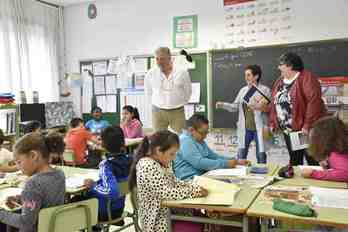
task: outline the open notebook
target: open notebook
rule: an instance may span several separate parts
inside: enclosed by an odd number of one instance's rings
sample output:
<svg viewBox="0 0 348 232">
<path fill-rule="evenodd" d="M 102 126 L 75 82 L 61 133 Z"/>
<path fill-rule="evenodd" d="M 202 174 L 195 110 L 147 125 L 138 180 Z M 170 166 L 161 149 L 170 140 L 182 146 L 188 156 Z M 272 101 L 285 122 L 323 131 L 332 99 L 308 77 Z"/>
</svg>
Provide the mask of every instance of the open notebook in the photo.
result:
<svg viewBox="0 0 348 232">
<path fill-rule="evenodd" d="M 189 204 L 193 204 L 216 205 L 233 205 L 235 199 L 240 189 L 237 185 L 217 180 L 212 179 L 208 177 L 200 176 L 195 176 L 193 181 L 197 184 L 208 190 L 208 196 L 200 198 L 189 199 L 179 200 L 174 203 Z"/>
</svg>

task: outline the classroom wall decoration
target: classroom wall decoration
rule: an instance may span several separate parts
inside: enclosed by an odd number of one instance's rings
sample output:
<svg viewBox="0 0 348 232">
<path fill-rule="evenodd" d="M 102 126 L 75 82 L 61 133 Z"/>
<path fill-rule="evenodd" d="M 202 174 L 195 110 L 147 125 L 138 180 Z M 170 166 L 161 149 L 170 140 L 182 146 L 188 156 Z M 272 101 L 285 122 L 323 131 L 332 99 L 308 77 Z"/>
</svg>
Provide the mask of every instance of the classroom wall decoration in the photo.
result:
<svg viewBox="0 0 348 232">
<path fill-rule="evenodd" d="M 68 125 L 73 117 L 75 117 L 75 114 L 72 102 L 47 102 L 49 103 L 45 103 L 45 112 L 46 124 L 46 128 L 51 128 L 57 126 Z"/>
<path fill-rule="evenodd" d="M 188 16 L 174 17 L 173 24 L 173 47 L 176 48 L 193 48 L 197 47 L 197 15 L 190 15 Z"/>
<path fill-rule="evenodd" d="M 237 0 L 224 0 L 225 23 L 226 35 L 225 33 L 227 47 L 233 47 L 246 46 L 257 43 L 266 43 L 269 41 L 285 42 L 290 40 L 294 33 L 293 14 L 292 0 L 243 0 L 245 1 Z"/>
</svg>

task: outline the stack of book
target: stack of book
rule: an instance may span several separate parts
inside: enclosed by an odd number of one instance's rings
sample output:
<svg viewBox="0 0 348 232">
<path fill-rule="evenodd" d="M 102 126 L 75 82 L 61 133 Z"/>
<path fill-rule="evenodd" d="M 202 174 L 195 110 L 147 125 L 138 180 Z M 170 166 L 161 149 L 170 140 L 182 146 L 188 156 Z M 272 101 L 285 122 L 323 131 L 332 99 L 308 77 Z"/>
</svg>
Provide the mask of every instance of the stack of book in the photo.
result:
<svg viewBox="0 0 348 232">
<path fill-rule="evenodd" d="M 15 103 L 14 95 L 15 97 L 15 95 L 11 93 L 0 93 L 0 107 L 3 106 L 10 105 L 14 105 Z"/>
</svg>

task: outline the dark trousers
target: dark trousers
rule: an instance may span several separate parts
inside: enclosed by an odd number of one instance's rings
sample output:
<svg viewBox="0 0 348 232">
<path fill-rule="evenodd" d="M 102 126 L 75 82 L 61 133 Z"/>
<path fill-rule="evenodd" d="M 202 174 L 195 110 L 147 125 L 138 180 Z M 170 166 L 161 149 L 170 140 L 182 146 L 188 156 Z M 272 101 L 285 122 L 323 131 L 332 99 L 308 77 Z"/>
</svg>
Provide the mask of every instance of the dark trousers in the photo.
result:
<svg viewBox="0 0 348 232">
<path fill-rule="evenodd" d="M 299 165 L 303 165 L 304 158 L 304 156 L 306 160 L 308 165 L 319 165 L 319 163 L 309 156 L 306 150 L 307 149 L 292 151 L 290 137 L 288 134 L 283 133 L 287 149 L 289 153 L 290 158 L 290 162 L 289 163 L 293 166 Z"/>
</svg>

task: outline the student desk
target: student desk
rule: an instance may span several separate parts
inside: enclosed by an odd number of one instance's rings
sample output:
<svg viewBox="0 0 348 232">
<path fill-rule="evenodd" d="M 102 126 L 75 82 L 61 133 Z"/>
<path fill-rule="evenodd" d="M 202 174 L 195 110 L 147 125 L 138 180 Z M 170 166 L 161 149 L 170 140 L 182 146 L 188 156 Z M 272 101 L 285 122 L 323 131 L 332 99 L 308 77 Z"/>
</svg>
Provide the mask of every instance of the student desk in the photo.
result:
<svg viewBox="0 0 348 232">
<path fill-rule="evenodd" d="M 126 138 L 125 141 L 125 145 L 127 149 L 127 152 L 132 153 L 143 140 L 143 138 L 135 138 L 129 139 L 131 138 Z"/>
<path fill-rule="evenodd" d="M 75 176 L 80 176 L 86 179 L 91 179 L 95 180 L 99 178 L 99 169 L 91 169 L 79 168 L 68 166 L 56 166 L 56 167 L 64 172 L 66 178 L 72 177 Z M 66 191 L 67 194 L 75 194 L 80 193 L 86 190 L 86 188 L 84 187 L 80 187 L 78 188 L 67 188 Z"/>
<path fill-rule="evenodd" d="M 243 232 L 248 232 L 248 218 L 246 214 L 248 208 L 257 196 L 260 190 L 246 187 L 242 187 L 240 192 L 237 195 L 233 205 L 229 206 L 205 205 L 200 205 L 184 204 L 180 203 L 180 200 L 176 201 L 166 201 L 162 202 L 162 206 L 170 208 L 175 208 L 198 209 L 204 209 L 210 211 L 214 211 L 218 213 L 228 213 L 233 214 L 240 215 L 242 219 L 242 222 L 238 221 L 234 221 L 223 219 L 203 217 L 187 216 L 172 215 L 169 209 L 168 220 L 168 224 L 169 226 L 168 231 L 171 232 L 172 230 L 171 220 L 179 220 L 197 222 L 213 224 L 227 225 L 234 226 L 238 226 L 243 228 Z"/>
<path fill-rule="evenodd" d="M 214 211 L 218 213 L 224 213 L 235 214 L 241 216 L 241 221 L 234 221 L 226 219 L 221 219 L 215 218 L 187 216 L 172 215 L 169 209 L 168 219 L 169 231 L 172 229 L 171 220 L 178 220 L 198 222 L 205 223 L 225 225 L 238 226 L 243 228 L 243 232 L 248 232 L 248 218 L 246 214 L 247 210 L 252 203 L 255 199 L 261 190 L 245 185 L 241 185 L 241 191 L 237 195 L 233 205 L 229 206 L 207 205 L 200 205 L 184 204 L 179 201 L 166 201 L 162 202 L 162 205 L 169 208 L 176 208 L 199 209 L 204 209 L 210 211 Z M 268 176 L 272 176 L 276 174 L 278 169 L 278 165 L 272 164 L 267 164 L 268 170 Z M 224 179 L 229 177 L 227 176 L 220 176 L 218 177 L 213 177 L 217 179 L 222 178 Z"/>
<path fill-rule="evenodd" d="M 264 189 L 250 207 L 247 211 L 247 216 L 252 217 L 260 217 L 263 219 L 267 219 L 272 218 L 284 221 L 289 221 L 307 224 L 316 225 L 321 225 L 338 227 L 343 228 L 348 228 L 348 209 L 326 208 L 320 208 L 316 207 L 315 210 L 319 216 L 315 217 L 301 217 L 284 213 L 274 210 L 273 210 L 271 201 L 265 198 L 264 193 Z M 268 231 L 268 227 L 263 224 L 262 229 L 263 232 Z"/>
<path fill-rule="evenodd" d="M 343 189 L 348 188 L 348 183 L 342 182 L 325 181 L 312 179 L 308 178 L 303 178 L 301 175 L 300 168 L 294 166 L 294 170 L 295 174 L 293 178 L 284 179 L 277 182 L 275 185 L 294 186 L 306 187 L 309 186 L 321 187 L 332 188 L 336 188 Z"/>
</svg>

